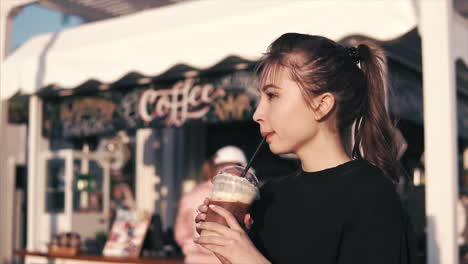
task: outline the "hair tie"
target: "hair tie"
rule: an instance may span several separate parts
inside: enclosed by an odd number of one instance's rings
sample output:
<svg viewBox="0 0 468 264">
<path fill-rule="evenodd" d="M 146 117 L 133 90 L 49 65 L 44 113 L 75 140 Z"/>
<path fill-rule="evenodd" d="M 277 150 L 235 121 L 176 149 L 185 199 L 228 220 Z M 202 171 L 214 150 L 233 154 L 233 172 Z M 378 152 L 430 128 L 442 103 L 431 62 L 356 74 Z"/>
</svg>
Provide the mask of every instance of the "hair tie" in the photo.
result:
<svg viewBox="0 0 468 264">
<path fill-rule="evenodd" d="M 354 64 L 358 64 L 361 60 L 360 52 L 359 52 L 358 48 L 354 47 L 348 47 L 346 48 L 348 52 L 348 53 L 352 60 Z"/>
</svg>

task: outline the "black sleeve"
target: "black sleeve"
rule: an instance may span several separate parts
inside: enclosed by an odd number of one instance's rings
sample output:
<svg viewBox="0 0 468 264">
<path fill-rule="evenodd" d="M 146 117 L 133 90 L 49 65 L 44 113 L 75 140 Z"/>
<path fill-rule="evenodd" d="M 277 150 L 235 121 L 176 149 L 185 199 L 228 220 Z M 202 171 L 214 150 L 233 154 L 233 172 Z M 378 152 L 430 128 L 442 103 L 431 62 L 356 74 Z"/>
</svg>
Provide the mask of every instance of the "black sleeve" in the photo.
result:
<svg viewBox="0 0 468 264">
<path fill-rule="evenodd" d="M 374 190 L 373 194 L 364 198 L 369 202 L 364 202 L 354 220 L 349 226 L 344 228 L 338 256 L 338 264 L 353 264 L 357 263 L 362 264 L 399 264 L 401 260 L 402 243 L 405 238 L 404 236 L 403 215 L 399 198 L 395 191 L 390 187 L 386 186 L 386 188 Z"/>
<path fill-rule="evenodd" d="M 248 230 L 248 234 L 252 242 L 255 246 L 266 258 L 271 259 L 267 252 L 267 251 L 260 236 L 260 233 L 263 228 L 265 218 L 264 216 L 266 211 L 272 202 L 272 195 L 274 183 L 275 181 L 271 180 L 266 183 L 260 188 L 260 196 L 258 200 L 254 201 L 250 209 L 250 213 L 253 220 L 253 224 L 250 230 Z"/>
</svg>

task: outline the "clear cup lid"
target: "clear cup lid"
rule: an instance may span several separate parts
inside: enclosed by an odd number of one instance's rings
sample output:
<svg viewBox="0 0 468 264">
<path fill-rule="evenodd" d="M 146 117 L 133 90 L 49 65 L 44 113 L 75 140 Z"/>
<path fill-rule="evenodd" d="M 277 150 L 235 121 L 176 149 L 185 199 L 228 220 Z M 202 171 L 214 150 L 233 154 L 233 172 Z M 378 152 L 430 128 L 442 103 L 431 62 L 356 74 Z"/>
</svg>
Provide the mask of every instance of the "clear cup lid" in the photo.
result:
<svg viewBox="0 0 468 264">
<path fill-rule="evenodd" d="M 232 165 L 234 166 L 228 166 L 220 170 L 217 174 L 228 174 L 235 175 L 241 177 L 242 177 L 247 180 L 256 187 L 258 187 L 259 183 L 259 182 L 255 174 L 254 174 L 252 169 L 250 169 L 244 174 L 246 175 L 242 175 L 243 172 L 245 167 Z"/>
</svg>

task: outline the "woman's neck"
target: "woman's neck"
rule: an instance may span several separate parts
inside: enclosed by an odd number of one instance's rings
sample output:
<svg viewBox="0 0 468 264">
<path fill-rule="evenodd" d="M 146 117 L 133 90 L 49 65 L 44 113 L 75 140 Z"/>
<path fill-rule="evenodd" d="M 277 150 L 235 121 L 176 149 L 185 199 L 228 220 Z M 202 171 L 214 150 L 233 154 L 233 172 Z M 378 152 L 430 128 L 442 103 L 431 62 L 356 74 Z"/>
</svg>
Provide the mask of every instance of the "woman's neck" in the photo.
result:
<svg viewBox="0 0 468 264">
<path fill-rule="evenodd" d="M 351 159 L 346 153 L 338 134 L 324 133 L 318 133 L 315 137 L 301 147 L 296 153 L 301 161 L 303 170 L 309 172 L 320 171 L 328 168 L 332 168 L 344 163 L 350 161 Z"/>
</svg>

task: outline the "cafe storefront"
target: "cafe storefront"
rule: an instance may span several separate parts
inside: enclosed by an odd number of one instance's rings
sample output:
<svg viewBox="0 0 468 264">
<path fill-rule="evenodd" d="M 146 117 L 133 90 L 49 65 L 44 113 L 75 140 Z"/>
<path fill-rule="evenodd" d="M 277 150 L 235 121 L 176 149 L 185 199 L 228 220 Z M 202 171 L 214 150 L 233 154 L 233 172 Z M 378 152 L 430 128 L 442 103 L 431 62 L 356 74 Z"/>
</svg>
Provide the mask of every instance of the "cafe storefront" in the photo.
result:
<svg viewBox="0 0 468 264">
<path fill-rule="evenodd" d="M 66 230 L 76 232 L 89 241 L 88 252 L 98 253 L 102 250 L 96 243 L 100 235 L 108 233 L 117 205 L 124 195 L 128 208 L 152 212 L 152 228 L 141 251 L 141 256 L 167 259 L 182 258 L 173 240 L 172 230 L 180 196 L 201 180 L 200 169 L 202 162 L 222 146 L 230 144 L 238 146 L 250 156 L 261 139 L 257 126 L 251 119 L 258 100 L 257 82 L 253 70 L 255 62 L 232 56 L 207 69 L 201 70 L 178 64 L 162 75 L 151 77 L 130 73 L 110 85 L 89 81 L 73 89 L 73 93 L 68 95 L 70 90 L 52 85 L 43 88 L 37 95 L 42 100 L 41 136 L 47 147 L 40 155 L 39 169 L 36 174 L 38 182 L 36 199 L 34 207 L 42 208 L 38 216 L 42 224 L 37 233 L 42 241 L 49 241 L 51 234 Z M 413 45 L 417 39 L 413 30 L 396 41 L 380 43 L 389 54 L 388 61 L 390 82 L 397 85 L 393 88 L 396 94 L 389 102 L 391 115 L 401 119 L 400 123 L 418 127 L 422 119 L 415 114 L 422 114 L 422 104 L 413 99 L 421 80 L 413 72 L 418 70 L 399 61 L 398 53 Z M 260 181 L 287 174 L 297 169 L 297 160 L 274 156 L 265 147 L 260 154 L 255 166 Z M 418 137 L 418 133 L 400 126 L 404 137 L 411 140 L 402 162 L 409 162 L 421 156 L 421 147 L 412 137 Z M 414 219 L 422 226 L 423 213 L 413 209 Z M 342 43 L 351 43 L 362 38 L 358 36 L 344 39 Z M 459 73 L 463 87 L 465 70 L 460 64 Z M 39 246 L 39 252 L 47 252 L 47 243 Z M 466 111 L 464 101 L 460 101 L 461 111 Z M 37 259 L 45 256 L 29 256 L 37 263 Z M 419 202 L 413 206 L 420 207 L 421 197 L 415 197 Z M 414 168 L 414 164 L 406 167 L 411 172 Z M 463 118 L 459 124 L 464 127 Z"/>
<path fill-rule="evenodd" d="M 99 236 L 107 235 L 116 213 L 116 207 L 123 206 L 130 210 L 136 209 L 151 212 L 152 224 L 139 255 L 147 257 L 180 258 L 180 253 L 173 239 L 173 229 L 180 196 L 202 180 L 201 163 L 222 146 L 235 145 L 243 149 L 248 157 L 252 154 L 256 145 L 261 139 L 258 127 L 252 120 L 252 115 L 258 100 L 256 79 L 252 70 L 254 63 L 234 57 L 229 57 L 212 68 L 200 71 L 177 66 L 163 75 L 155 77 L 147 77 L 130 74 L 109 85 L 88 82 L 73 89 L 73 95 L 63 96 L 67 90 L 54 86 L 45 87 L 37 95 L 42 101 L 41 137 L 46 146 L 39 155 L 39 168 L 35 174 L 37 198 L 32 206 L 38 209 L 36 221 L 41 226 L 35 231 L 39 241 L 50 241 L 52 235 L 65 231 L 79 233 L 83 242 L 83 252 L 99 253 L 103 246 Z M 294 160 L 273 156 L 266 147 L 261 153 L 255 168 L 260 179 L 279 176 L 293 171 L 297 164 Z M 49 242 L 38 244 L 37 252 L 47 252 Z M 31 256 L 36 264 L 38 256 Z"/>
</svg>

